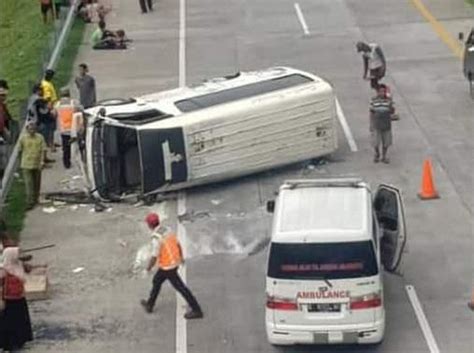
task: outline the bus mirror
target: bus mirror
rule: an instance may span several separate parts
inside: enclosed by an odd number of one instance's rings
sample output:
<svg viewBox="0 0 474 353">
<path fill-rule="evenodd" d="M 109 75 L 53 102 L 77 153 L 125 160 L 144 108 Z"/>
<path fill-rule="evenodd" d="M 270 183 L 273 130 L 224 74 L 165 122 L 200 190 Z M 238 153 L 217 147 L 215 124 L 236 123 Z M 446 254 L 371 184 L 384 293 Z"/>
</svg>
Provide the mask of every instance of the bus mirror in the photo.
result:
<svg viewBox="0 0 474 353">
<path fill-rule="evenodd" d="M 273 213 L 274 211 L 275 205 L 275 201 L 273 200 L 269 201 L 267 201 L 267 212 L 269 213 Z"/>
<path fill-rule="evenodd" d="M 458 35 L 458 39 L 461 41 L 465 40 L 464 39 L 464 33 L 463 32 L 459 32 Z"/>
</svg>

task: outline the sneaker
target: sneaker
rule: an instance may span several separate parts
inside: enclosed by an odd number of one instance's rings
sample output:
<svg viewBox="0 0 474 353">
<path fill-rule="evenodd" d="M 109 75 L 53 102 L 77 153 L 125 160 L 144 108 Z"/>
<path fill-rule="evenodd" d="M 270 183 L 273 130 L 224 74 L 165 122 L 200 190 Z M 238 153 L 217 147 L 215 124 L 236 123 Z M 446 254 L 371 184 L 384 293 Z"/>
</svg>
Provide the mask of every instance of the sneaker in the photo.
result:
<svg viewBox="0 0 474 353">
<path fill-rule="evenodd" d="M 185 319 L 198 319 L 203 318 L 203 313 L 200 311 L 196 311 L 192 310 L 187 312 L 186 312 L 184 316 Z"/>
<path fill-rule="evenodd" d="M 383 157 L 382 160 L 383 163 L 388 164 L 390 163 L 390 161 L 388 157 Z"/>
<path fill-rule="evenodd" d="M 380 159 L 379 155 L 375 155 L 373 161 L 374 163 L 378 163 L 379 161 L 379 157 Z"/>
<path fill-rule="evenodd" d="M 149 305 L 147 300 L 142 299 L 140 302 L 140 303 L 144 309 L 146 313 L 152 313 L 153 310 L 150 305 Z"/>
</svg>

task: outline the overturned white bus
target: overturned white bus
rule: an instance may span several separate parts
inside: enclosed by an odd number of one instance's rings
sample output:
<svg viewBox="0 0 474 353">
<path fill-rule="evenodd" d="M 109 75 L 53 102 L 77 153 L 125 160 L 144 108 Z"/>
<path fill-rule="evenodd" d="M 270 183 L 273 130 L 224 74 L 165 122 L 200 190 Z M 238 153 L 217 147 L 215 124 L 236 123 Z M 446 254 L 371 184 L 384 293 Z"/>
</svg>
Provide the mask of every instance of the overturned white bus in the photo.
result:
<svg viewBox="0 0 474 353">
<path fill-rule="evenodd" d="M 130 195 L 146 196 L 239 176 L 332 153 L 337 147 L 335 96 L 329 83 L 309 73 L 287 67 L 277 67 L 260 71 L 246 72 L 210 80 L 195 86 L 180 88 L 144 96 L 135 99 L 106 101 L 87 111 L 86 144 L 86 167 L 90 186 L 94 195 L 103 199 L 117 200 Z"/>
</svg>

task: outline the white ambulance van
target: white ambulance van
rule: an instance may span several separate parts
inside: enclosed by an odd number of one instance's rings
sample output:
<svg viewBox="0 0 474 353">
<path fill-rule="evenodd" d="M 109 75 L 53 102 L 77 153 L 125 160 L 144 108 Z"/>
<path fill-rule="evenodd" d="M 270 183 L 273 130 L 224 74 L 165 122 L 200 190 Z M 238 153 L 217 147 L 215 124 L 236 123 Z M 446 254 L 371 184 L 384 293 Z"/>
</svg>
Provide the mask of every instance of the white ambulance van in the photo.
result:
<svg viewBox="0 0 474 353">
<path fill-rule="evenodd" d="M 110 99 L 87 111 L 86 144 L 86 168 L 92 194 L 104 199 L 120 199 L 129 195 L 145 196 L 235 177 L 330 154 L 336 150 L 337 142 L 335 96 L 330 84 L 317 76 L 300 70 L 284 67 L 274 67 L 268 69 L 212 79 L 201 84 L 148 95 L 133 99 Z"/>
<path fill-rule="evenodd" d="M 270 201 L 267 205 L 267 210 L 274 213 L 266 282 L 266 331 L 269 342 L 276 345 L 309 344 L 344 344 L 348 343 L 369 344 L 379 343 L 384 337 L 385 319 L 382 266 L 388 271 L 395 271 L 398 267 L 406 240 L 403 206 L 400 192 L 393 187 L 381 184 L 373 195 L 368 184 L 359 179 L 288 180 L 281 186 L 276 201 Z"/>
</svg>

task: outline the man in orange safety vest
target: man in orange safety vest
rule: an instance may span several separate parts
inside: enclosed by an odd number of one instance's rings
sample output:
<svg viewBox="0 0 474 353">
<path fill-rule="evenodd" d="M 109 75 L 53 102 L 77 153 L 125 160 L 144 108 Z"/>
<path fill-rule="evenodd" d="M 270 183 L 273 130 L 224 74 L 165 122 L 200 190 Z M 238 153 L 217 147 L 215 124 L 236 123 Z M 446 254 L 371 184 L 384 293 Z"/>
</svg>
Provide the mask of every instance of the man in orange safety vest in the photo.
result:
<svg viewBox="0 0 474 353">
<path fill-rule="evenodd" d="M 62 146 L 63 152 L 63 164 L 66 169 L 69 169 L 71 166 L 71 133 L 73 126 L 74 118 L 73 120 L 74 114 L 80 114 L 80 107 L 78 102 L 70 97 L 70 90 L 66 87 L 61 89 L 60 93 L 61 97 L 55 107 L 57 115 L 57 123 L 61 137 Z"/>
<path fill-rule="evenodd" d="M 155 267 L 159 268 L 153 279 L 153 286 L 148 300 L 141 300 L 141 304 L 148 313 L 152 312 L 163 282 L 169 280 L 174 288 L 184 297 L 191 309 L 183 315 L 187 319 L 203 318 L 203 314 L 201 308 L 196 299 L 189 289 L 182 280 L 178 273 L 178 268 L 183 262 L 183 258 L 181 246 L 176 235 L 160 225 L 160 219 L 157 213 L 149 213 L 145 220 L 149 228 L 152 232 L 153 246 L 153 254 L 146 269 L 150 271 Z"/>
</svg>

